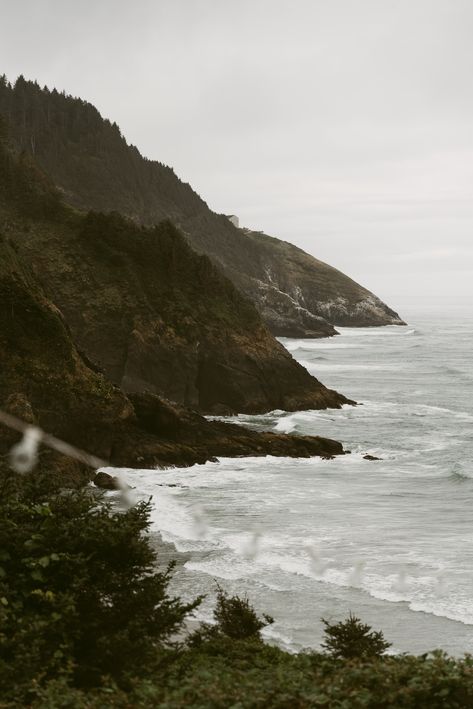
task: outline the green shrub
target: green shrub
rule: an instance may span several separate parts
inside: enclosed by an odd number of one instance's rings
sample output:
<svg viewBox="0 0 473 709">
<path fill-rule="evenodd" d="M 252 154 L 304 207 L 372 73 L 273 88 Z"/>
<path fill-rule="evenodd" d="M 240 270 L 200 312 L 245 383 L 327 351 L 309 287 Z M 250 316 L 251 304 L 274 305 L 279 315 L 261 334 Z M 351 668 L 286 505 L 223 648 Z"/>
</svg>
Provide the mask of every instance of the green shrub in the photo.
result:
<svg viewBox="0 0 473 709">
<path fill-rule="evenodd" d="M 246 598 L 230 596 L 219 587 L 213 625 L 195 632 L 188 643 L 173 644 L 171 637 L 197 603 L 185 605 L 167 594 L 170 570 L 156 572 L 156 556 L 148 541 L 149 505 L 143 504 L 123 513 L 116 513 L 91 491 L 60 491 L 46 478 L 36 474 L 21 476 L 5 473 L 0 480 L 0 706 L 45 709 L 174 709 L 193 707 L 204 709 L 267 709 L 310 709 L 314 707 L 337 707 L 344 709 L 470 709 L 473 705 L 473 658 L 451 658 L 439 651 L 421 656 L 382 656 L 388 645 L 382 636 L 353 616 L 343 623 L 325 623 L 327 654 L 316 652 L 289 653 L 261 642 L 261 629 L 273 620 L 268 616 L 259 617 Z"/>
<path fill-rule="evenodd" d="M 380 656 L 392 645 L 385 640 L 382 631 L 373 631 L 372 628 L 350 613 L 348 618 L 344 621 L 333 624 L 322 618 L 322 621 L 325 627 L 325 639 L 321 646 L 325 649 L 334 657 L 347 659 L 358 658 L 371 658 Z"/>
<path fill-rule="evenodd" d="M 173 565 L 162 571 L 156 571 L 157 558 L 146 533 L 149 527 L 149 503 L 142 503 L 123 513 L 114 511 L 88 489 L 80 491 L 51 490 L 49 481 L 34 474 L 22 477 L 7 473 L 1 482 L 0 505 L 0 692 L 3 697 L 39 685 L 52 677 L 68 676 L 77 687 L 98 684 L 103 674 L 122 682 L 127 675 L 141 676 L 159 662 L 159 652 L 169 645 L 170 639 L 182 626 L 184 619 L 199 603 L 184 604 L 166 593 Z"/>
<path fill-rule="evenodd" d="M 260 631 L 268 625 L 273 623 L 274 619 L 267 614 L 263 614 L 262 618 L 259 617 L 247 598 L 242 598 L 238 596 L 230 596 L 219 586 L 217 596 L 217 603 L 214 612 L 214 618 L 220 632 L 231 638 L 239 640 L 260 638 Z"/>
<path fill-rule="evenodd" d="M 236 640 L 242 640 L 261 641 L 260 631 L 268 625 L 273 623 L 274 619 L 266 613 L 260 618 L 246 597 L 230 596 L 219 586 L 217 586 L 217 602 L 213 613 L 215 624 L 203 623 L 199 629 L 189 638 L 189 644 L 194 647 L 205 641 L 209 641 L 222 636 Z"/>
</svg>

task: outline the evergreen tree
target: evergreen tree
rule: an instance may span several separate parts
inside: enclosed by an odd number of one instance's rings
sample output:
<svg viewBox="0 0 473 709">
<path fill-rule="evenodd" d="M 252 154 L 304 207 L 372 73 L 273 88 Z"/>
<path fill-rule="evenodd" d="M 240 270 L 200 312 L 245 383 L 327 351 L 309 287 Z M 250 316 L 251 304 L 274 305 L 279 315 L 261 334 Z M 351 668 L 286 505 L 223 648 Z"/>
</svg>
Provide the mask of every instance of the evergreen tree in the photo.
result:
<svg viewBox="0 0 473 709">
<path fill-rule="evenodd" d="M 321 645 L 333 656 L 339 658 L 351 659 L 356 658 L 371 658 L 380 656 L 392 645 L 384 640 L 384 634 L 380 631 L 373 631 L 372 628 L 350 613 L 348 618 L 344 621 L 333 624 L 323 618 L 322 621 L 325 627 L 325 640 Z"/>
<path fill-rule="evenodd" d="M 163 571 L 157 570 L 157 556 L 148 539 L 150 504 L 142 503 L 125 512 L 115 511 L 88 490 L 66 492 L 54 488 L 47 478 L 34 473 L 22 477 L 4 470 L 0 480 L 0 689 L 3 698 L 15 687 L 27 688 L 62 674 L 80 686 L 97 684 L 105 674 L 120 682 L 128 675 L 139 676 L 145 670 L 149 672 L 173 635 L 181 628 L 185 617 L 198 605 L 199 600 L 186 604 L 168 594 L 172 564 Z"/>
</svg>

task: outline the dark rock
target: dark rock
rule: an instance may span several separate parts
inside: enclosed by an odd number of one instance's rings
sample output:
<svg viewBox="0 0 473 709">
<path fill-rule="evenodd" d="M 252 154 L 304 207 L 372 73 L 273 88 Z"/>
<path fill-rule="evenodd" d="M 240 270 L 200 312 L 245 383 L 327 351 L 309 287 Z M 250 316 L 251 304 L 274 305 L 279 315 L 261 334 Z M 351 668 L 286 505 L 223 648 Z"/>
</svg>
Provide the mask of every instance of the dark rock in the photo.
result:
<svg viewBox="0 0 473 709">
<path fill-rule="evenodd" d="M 97 473 L 93 479 L 94 485 L 101 489 L 112 490 L 119 490 L 121 487 L 119 479 L 105 472 L 102 471 Z"/>
<path fill-rule="evenodd" d="M 136 422 L 132 427 L 128 426 L 118 435 L 113 448 L 113 463 L 117 465 L 138 465 L 135 461 L 138 453 L 140 457 L 139 465 L 143 467 L 176 465 L 183 466 L 214 461 L 219 457 L 258 456 L 272 455 L 277 456 L 300 457 L 320 456 L 330 458 L 344 453 L 342 444 L 334 440 L 315 436 L 302 436 L 253 431 L 245 427 L 220 421 L 208 420 L 196 412 L 173 402 L 163 400 L 155 394 L 129 394 L 136 411 Z M 153 436 L 149 437 L 149 420 L 160 421 L 163 410 L 168 416 L 170 408 L 179 425 L 160 429 L 156 427 L 152 430 Z M 144 411 L 144 425 L 141 417 Z"/>
<path fill-rule="evenodd" d="M 255 309 L 205 256 L 195 254 L 182 236 L 169 221 L 151 229 L 143 229 L 117 215 L 90 214 L 83 217 L 35 219 L 26 234 L 12 223 L 7 233 L 21 242 L 21 258 L 25 265 L 33 264 L 52 308 L 59 308 L 83 363 L 98 376 L 101 370 L 107 379 L 126 392 L 149 391 L 207 413 L 260 413 L 275 409 L 295 410 L 339 407 L 348 401 L 345 397 L 327 388 L 307 372 L 269 332 Z"/>
<path fill-rule="evenodd" d="M 367 454 L 362 457 L 366 460 L 374 461 L 381 460 L 383 460 L 382 459 L 376 456 L 374 456 L 370 454 Z"/>
<path fill-rule="evenodd" d="M 145 467 L 178 465 L 183 466 L 214 460 L 220 456 L 272 455 L 279 456 L 308 457 L 313 455 L 330 456 L 344 454 L 341 443 L 325 438 L 256 432 L 233 424 L 208 420 L 193 410 L 148 393 L 130 394 L 128 398 L 102 376 L 90 369 L 79 355 L 64 322 L 27 269 L 7 244 L 0 243 L 0 348 L 2 352 L 2 367 L 0 371 L 0 404 L 28 416 L 33 412 L 38 425 L 49 432 L 118 466 Z M 51 469 L 64 486 L 77 485 L 94 477 L 94 472 L 83 465 L 45 448 L 41 451 L 40 466 L 45 470 Z M 12 432 L 0 426 L 0 454 L 6 455 L 12 443 Z M 110 489 L 116 489 L 116 482 L 106 472 L 96 475 L 96 482 Z"/>
<path fill-rule="evenodd" d="M 5 411 L 26 423 L 32 425 L 37 425 L 37 419 L 30 402 L 24 393 L 15 392 L 8 397 L 5 403 Z"/>
<path fill-rule="evenodd" d="M 33 423 L 60 438 L 105 459 L 109 457 L 117 424 L 124 425 L 127 420 L 134 417 L 133 407 L 125 395 L 99 375 L 90 370 L 77 353 L 68 330 L 56 309 L 46 297 L 30 270 L 7 242 L 0 244 L 0 348 L 1 356 L 0 379 L 0 408 L 5 408 L 28 423 Z M 84 465 L 41 446 L 39 468 L 51 470 L 51 475 L 60 478 L 64 473 L 64 485 L 78 485 L 90 478 L 91 471 Z M 0 455 L 7 454 L 13 442 L 21 436 L 0 425 Z"/>
<path fill-rule="evenodd" d="M 342 444 L 326 438 L 255 432 L 240 426 L 208 420 L 191 409 L 148 393 L 126 394 L 87 363 L 76 347 L 75 338 L 85 342 L 108 363 L 110 372 L 129 371 L 128 334 L 133 325 L 134 339 L 146 349 L 146 341 L 154 343 L 145 358 L 137 360 L 129 385 L 142 366 L 143 384 L 148 378 L 145 365 L 182 398 L 196 401 L 205 412 L 226 405 L 231 410 L 263 411 L 269 406 L 288 409 L 339 406 L 348 400 L 323 386 L 306 372 L 268 333 L 254 310 L 206 259 L 198 259 L 170 224 L 154 232 L 132 229 L 119 217 L 108 218 L 74 215 L 48 194 L 48 182 L 35 183 L 35 174 L 21 172 L 29 168 L 6 153 L 0 142 L 0 216 L 5 218 L 10 234 L 21 240 L 21 249 L 14 249 L 8 240 L 0 240 L 0 407 L 7 406 L 52 434 L 115 465 L 130 467 L 190 465 L 225 456 L 268 455 L 301 457 L 343 455 Z M 39 466 L 53 470 L 64 486 L 78 485 L 94 477 L 94 472 L 82 464 L 42 448 Z M 27 179 L 30 191 L 19 228 L 18 216 L 21 205 L 9 189 Z M 0 456 L 7 454 L 11 445 L 11 431 L 0 425 Z M 114 288 L 120 278 L 137 286 L 125 291 Z M 49 292 L 61 295 L 61 312 L 49 297 Z M 105 474 L 96 478 L 107 486 L 117 484 Z M 98 270 L 82 268 L 82 263 L 95 263 Z M 162 282 L 156 277 L 160 257 Z M 153 355 L 160 351 L 163 359 L 153 362 Z M 205 284 L 206 300 L 198 300 Z M 143 291 L 136 284 L 142 280 L 147 284 Z M 183 274 L 189 279 L 180 291 Z M 174 273 L 173 279 L 165 280 L 165 273 Z M 194 361 L 186 369 L 186 356 Z M 35 217 L 28 217 L 33 206 Z M 46 295 L 42 283 L 50 289 Z"/>
</svg>

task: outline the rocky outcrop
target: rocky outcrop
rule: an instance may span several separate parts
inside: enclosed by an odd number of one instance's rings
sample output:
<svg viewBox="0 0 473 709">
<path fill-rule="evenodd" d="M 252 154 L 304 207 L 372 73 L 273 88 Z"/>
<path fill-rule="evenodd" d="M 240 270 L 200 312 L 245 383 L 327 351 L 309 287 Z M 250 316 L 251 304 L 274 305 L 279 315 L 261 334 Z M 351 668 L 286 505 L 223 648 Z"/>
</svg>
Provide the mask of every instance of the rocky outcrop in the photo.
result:
<svg viewBox="0 0 473 709">
<path fill-rule="evenodd" d="M 14 88 L 0 81 L 0 113 L 6 115 L 12 127 L 12 137 L 18 151 L 30 153 L 57 185 L 66 200 L 74 207 L 108 212 L 116 210 L 143 224 L 152 225 L 168 217 L 179 226 L 194 249 L 209 256 L 246 297 L 250 297 L 274 335 L 296 337 L 324 337 L 335 334 L 337 325 L 372 326 L 403 323 L 398 315 L 373 294 L 337 270 L 288 243 L 263 234 L 237 228 L 226 216 L 215 214 L 188 184 L 181 182 L 172 169 L 158 162 L 144 159 L 135 147 L 127 145 L 117 126 L 103 119 L 94 107 L 84 101 L 46 90 L 20 78 Z"/>
<path fill-rule="evenodd" d="M 54 302 L 71 331 L 75 345 L 109 380 L 125 392 L 150 391 L 207 413 L 261 412 L 278 408 L 288 410 L 335 407 L 348 402 L 344 397 L 326 388 L 291 357 L 266 329 L 256 311 L 217 270 L 206 256 L 197 256 L 172 224 L 164 223 L 152 229 L 141 228 L 117 215 L 91 214 L 85 216 L 63 216 L 59 219 L 16 221 L 10 217 L 4 230 L 32 266 L 49 298 Z"/>
<path fill-rule="evenodd" d="M 282 290 L 273 283 L 266 283 L 256 280 L 247 279 L 241 274 L 235 274 L 234 278 L 241 281 L 241 289 L 248 288 L 252 296 L 252 300 L 256 305 L 263 319 L 271 331 L 281 337 L 298 338 L 308 338 L 327 337 L 338 334 L 335 328 L 321 316 L 315 314 L 298 301 L 303 299 L 298 291 L 292 296 Z"/>
<path fill-rule="evenodd" d="M 67 323 L 75 345 L 86 360 L 124 391 L 150 391 L 208 413 L 261 412 L 277 408 L 289 410 L 315 408 L 338 407 L 347 401 L 344 397 L 326 388 L 306 371 L 267 330 L 251 302 L 242 296 L 205 255 L 197 255 L 170 221 L 151 228 L 141 227 L 115 213 L 107 215 L 97 213 L 79 214 L 66 207 L 30 161 L 17 160 L 4 148 L 0 154 L 0 229 L 38 279 L 50 303 Z"/>
<path fill-rule="evenodd" d="M 106 490 L 119 490 L 122 488 L 122 484 L 118 477 L 110 475 L 110 474 L 103 471 L 99 471 L 93 478 L 93 482 L 96 487 Z"/>
<path fill-rule="evenodd" d="M 328 439 L 257 433 L 229 424 L 208 421 L 197 413 L 149 394 L 127 396 L 99 373 L 90 368 L 75 348 L 70 332 L 59 312 L 50 302 L 13 246 L 3 237 L 0 242 L 0 406 L 10 413 L 100 457 L 112 464 L 130 467 L 185 465 L 204 462 L 217 456 L 245 455 L 330 456 L 344 453 L 341 444 Z M 80 463 L 43 448 L 40 453 L 39 468 L 58 478 L 66 485 L 80 484 L 93 477 L 93 472 Z M 0 424 L 0 460 L 6 456 L 10 448 L 18 439 L 18 434 Z M 116 483 L 103 477 L 99 478 L 100 486 L 112 489 Z"/>
<path fill-rule="evenodd" d="M 151 391 L 206 413 L 262 412 L 277 408 L 289 410 L 334 407 L 347 403 L 346 398 L 325 387 L 307 372 L 268 331 L 251 302 L 242 296 L 205 255 L 196 254 L 179 231 L 168 221 L 152 228 L 141 227 L 117 214 L 77 213 L 66 206 L 34 163 L 23 157 L 18 159 L 0 143 L 0 229 L 23 265 L 27 266 L 41 285 L 51 309 L 55 308 L 70 330 L 75 347 L 88 367 L 105 374 L 108 380 L 126 392 Z"/>
<path fill-rule="evenodd" d="M 134 415 L 133 406 L 122 392 L 86 366 L 73 345 L 69 332 L 54 306 L 45 296 L 29 269 L 4 237 L 0 241 L 0 406 L 29 423 L 36 423 L 61 438 L 93 452 L 100 457 L 106 457 L 110 451 L 115 424 Z M 2 428 L 5 446 L 11 444 L 11 433 Z"/>
<path fill-rule="evenodd" d="M 115 464 L 122 465 L 132 457 L 133 467 L 162 466 L 176 465 L 183 466 L 210 461 L 219 457 L 248 456 L 263 456 L 267 455 L 297 457 L 319 456 L 329 458 L 344 453 L 342 445 L 337 441 L 316 436 L 295 436 L 253 431 L 234 424 L 218 421 L 209 421 L 194 411 L 150 394 L 129 395 L 136 414 L 136 427 L 132 434 L 136 436 L 138 431 L 142 441 L 138 449 L 129 444 L 125 435 L 118 438 L 112 455 Z M 151 437 L 145 443 L 145 434 Z"/>
<path fill-rule="evenodd" d="M 294 323 L 300 323 L 305 337 L 329 335 L 323 328 L 323 322 L 338 326 L 373 326 L 405 324 L 398 315 L 373 294 L 336 269 L 306 253 L 294 245 L 261 233 L 246 230 L 244 236 L 251 245 L 253 257 L 261 267 L 252 271 L 240 267 L 235 270 L 230 261 L 226 261 L 226 269 L 234 269 L 230 276 L 240 289 L 250 293 L 259 310 L 263 313 L 270 328 L 276 335 L 285 336 L 285 322 L 290 320 L 294 312 L 303 314 L 307 313 L 320 320 L 319 326 L 305 318 L 294 317 Z M 285 293 L 294 302 L 292 313 L 286 312 L 283 322 L 279 317 L 282 307 L 267 310 L 267 305 L 274 297 L 279 298 L 279 293 Z M 260 278 L 263 270 L 265 278 Z"/>
</svg>

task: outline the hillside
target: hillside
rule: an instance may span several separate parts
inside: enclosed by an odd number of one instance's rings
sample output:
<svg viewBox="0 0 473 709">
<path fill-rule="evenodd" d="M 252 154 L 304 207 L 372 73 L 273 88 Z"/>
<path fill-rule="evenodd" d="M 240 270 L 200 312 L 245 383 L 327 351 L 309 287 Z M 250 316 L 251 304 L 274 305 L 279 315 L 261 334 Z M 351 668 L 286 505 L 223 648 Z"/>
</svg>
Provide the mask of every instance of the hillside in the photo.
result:
<svg viewBox="0 0 473 709">
<path fill-rule="evenodd" d="M 141 227 L 117 214 L 79 213 L 64 205 L 48 180 L 28 157 L 18 158 L 0 146 L 0 231 L 23 264 L 30 268 L 47 297 L 61 313 L 71 333 L 74 343 L 87 361 L 125 392 L 149 391 L 207 413 L 260 412 L 278 408 L 290 410 L 312 408 L 338 407 L 347 400 L 337 393 L 327 389 L 296 362 L 268 331 L 254 308 L 215 267 L 206 256 L 196 254 L 171 223 L 165 222 L 152 228 Z"/>
<path fill-rule="evenodd" d="M 127 144 L 117 125 L 103 119 L 95 108 L 86 102 L 39 86 L 20 77 L 13 88 L 5 79 L 0 80 L 0 111 L 11 126 L 11 137 L 17 151 L 29 153 L 52 179 L 69 204 L 83 210 L 118 211 L 138 223 L 152 225 L 168 218 L 182 230 L 194 249 L 209 256 L 224 272 L 240 291 L 251 298 L 272 332 L 277 336 L 318 337 L 335 334 L 334 325 L 369 326 L 403 323 L 398 315 L 371 293 L 337 270 L 307 254 L 293 245 L 265 235 L 236 228 L 225 216 L 214 213 L 189 185 L 181 181 L 170 167 L 142 157 L 136 147 Z"/>
<path fill-rule="evenodd" d="M 196 352 L 205 359 L 217 345 L 217 330 L 228 357 L 244 358 L 245 337 L 252 339 L 254 348 L 275 345 L 274 366 L 291 379 L 292 361 L 261 324 L 258 314 L 214 268 L 206 258 L 197 256 L 168 223 L 150 233 L 162 256 L 152 259 L 154 269 L 159 262 L 167 277 L 155 278 L 153 289 L 143 292 L 137 285 L 132 261 L 148 263 L 150 253 L 140 247 L 139 234 L 130 240 L 126 223 L 119 216 L 77 215 L 64 205 L 47 180 L 27 161 L 17 161 L 0 143 L 0 408 L 106 460 L 125 467 L 189 465 L 223 455 L 331 456 L 344 453 L 340 443 L 317 437 L 296 437 L 249 431 L 238 426 L 205 419 L 197 413 L 147 392 L 128 395 L 111 381 L 125 379 L 113 343 L 123 357 L 123 345 L 133 336 L 153 358 L 153 343 L 143 343 L 147 325 L 156 339 L 154 347 L 161 359 L 148 376 L 147 387 L 159 391 L 174 386 L 176 398 L 190 397 L 178 382 L 189 383 Z M 91 477 L 93 471 L 48 449 L 41 449 L 40 467 L 50 475 L 60 474 L 62 484 L 80 484 Z M 218 401 L 218 406 L 229 406 L 232 384 L 219 394 L 219 369 L 224 360 L 216 355 L 216 375 L 204 367 L 194 388 L 197 400 Z M 304 386 L 305 399 L 339 405 L 345 399 L 327 390 L 297 365 L 294 382 Z M 115 288 L 107 279 L 120 264 L 120 236 L 137 250 L 118 274 L 125 286 Z M 144 381 L 134 381 L 136 367 L 145 377 L 146 367 L 141 367 L 138 346 L 131 364 L 125 356 L 128 388 L 139 390 Z M 199 268 L 213 285 L 209 290 L 217 305 L 216 310 L 192 289 L 198 288 Z M 0 424 L 0 466 L 18 435 Z M 190 292 L 173 280 L 178 271 L 180 278 L 187 270 L 191 279 Z M 109 376 L 100 373 L 87 354 L 100 357 Z M 234 341 L 223 331 L 230 318 L 238 338 Z M 188 343 L 195 345 L 187 362 L 182 357 Z M 206 392 L 215 381 L 216 398 L 211 400 Z M 198 321 L 199 316 L 211 324 L 208 332 Z M 246 385 L 245 373 L 240 373 L 234 381 Z M 250 382 L 258 393 L 258 379 L 255 373 Z M 190 315 L 189 296 L 193 297 L 194 321 Z M 102 267 L 101 256 L 107 261 L 109 270 Z M 241 402 L 250 407 L 257 399 Z M 139 230 L 146 241 L 148 231 Z M 115 248 L 107 247 L 107 237 Z M 98 270 L 90 268 L 93 260 Z"/>
<path fill-rule="evenodd" d="M 77 350 L 59 311 L 45 294 L 9 239 L 0 233 L 0 407 L 30 424 L 36 424 L 64 440 L 118 465 L 129 467 L 179 465 L 183 466 L 206 461 L 217 455 L 237 455 L 330 456 L 344 453 L 341 444 L 328 439 L 316 437 L 294 437 L 282 434 L 259 433 L 226 423 L 208 421 L 194 412 L 165 401 L 151 394 L 127 396 L 100 374 L 93 370 Z M 93 471 L 70 459 L 44 448 L 40 456 L 40 469 L 47 472 L 48 476 L 60 475 L 62 485 L 81 484 L 93 476 Z M 0 469 L 9 449 L 19 436 L 0 424 Z"/>
</svg>

